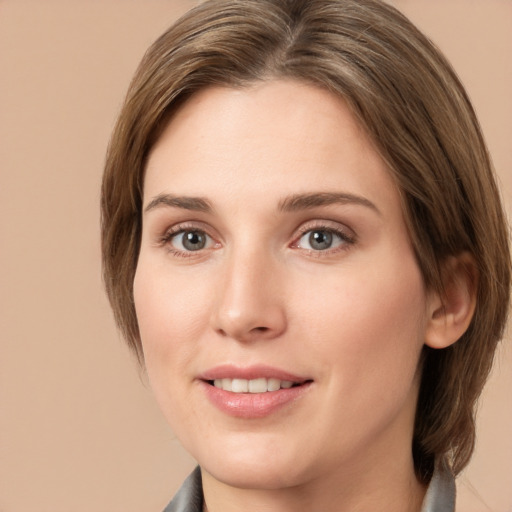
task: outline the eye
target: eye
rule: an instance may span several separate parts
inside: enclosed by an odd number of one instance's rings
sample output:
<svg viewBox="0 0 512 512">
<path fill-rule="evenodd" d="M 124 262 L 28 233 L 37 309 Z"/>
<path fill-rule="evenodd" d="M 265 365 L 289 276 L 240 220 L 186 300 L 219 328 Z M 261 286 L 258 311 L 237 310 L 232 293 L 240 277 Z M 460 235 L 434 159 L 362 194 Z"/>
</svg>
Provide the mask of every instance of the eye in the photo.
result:
<svg viewBox="0 0 512 512">
<path fill-rule="evenodd" d="M 211 247 L 213 240 L 205 232 L 198 230 L 184 230 L 173 234 L 169 237 L 169 241 L 174 250 L 182 252 L 188 252 L 199 251 Z"/>
<path fill-rule="evenodd" d="M 348 236 L 344 233 L 330 228 L 318 228 L 305 231 L 296 244 L 296 247 L 308 250 L 317 251 L 328 251 L 326 250 L 341 248 L 341 246 L 346 245 L 353 244 L 354 242 L 353 238 Z"/>
</svg>

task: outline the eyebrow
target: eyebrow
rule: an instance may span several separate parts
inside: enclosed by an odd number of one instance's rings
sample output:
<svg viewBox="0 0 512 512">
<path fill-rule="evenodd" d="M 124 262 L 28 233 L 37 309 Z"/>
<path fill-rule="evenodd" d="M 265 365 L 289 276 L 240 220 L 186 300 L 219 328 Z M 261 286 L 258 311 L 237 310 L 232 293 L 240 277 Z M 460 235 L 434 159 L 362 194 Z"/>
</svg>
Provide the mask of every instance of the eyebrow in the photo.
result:
<svg viewBox="0 0 512 512">
<path fill-rule="evenodd" d="M 211 213 L 213 209 L 209 201 L 204 198 L 199 197 L 177 196 L 170 194 L 159 194 L 153 198 L 143 211 L 146 212 L 164 206 L 184 209 L 187 210 Z"/>
<path fill-rule="evenodd" d="M 282 212 L 292 212 L 310 209 L 317 207 L 335 204 L 343 204 L 341 205 L 353 204 L 363 206 L 374 210 L 377 214 L 381 215 L 380 211 L 375 204 L 363 197 L 347 193 L 318 192 L 314 193 L 295 194 L 287 197 L 281 201 L 278 206 L 278 210 Z M 210 202 L 206 199 L 201 197 L 179 196 L 175 196 L 171 194 L 159 194 L 153 198 L 143 211 L 146 212 L 164 206 L 208 213 L 213 213 L 213 208 Z"/>
<path fill-rule="evenodd" d="M 291 212 L 310 209 L 317 207 L 338 204 L 346 205 L 353 204 L 365 207 L 375 211 L 377 214 L 381 215 L 380 211 L 374 203 L 363 197 L 354 194 L 344 193 L 318 192 L 320 193 L 314 193 L 298 194 L 292 195 L 286 198 L 279 203 L 279 210 L 285 212 Z"/>
</svg>

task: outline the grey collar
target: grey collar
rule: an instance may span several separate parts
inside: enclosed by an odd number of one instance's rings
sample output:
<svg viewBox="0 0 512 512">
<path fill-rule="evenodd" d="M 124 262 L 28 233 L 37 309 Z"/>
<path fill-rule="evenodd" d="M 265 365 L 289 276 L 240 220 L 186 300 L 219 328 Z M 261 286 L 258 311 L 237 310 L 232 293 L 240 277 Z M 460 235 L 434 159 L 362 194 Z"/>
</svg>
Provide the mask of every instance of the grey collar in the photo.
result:
<svg viewBox="0 0 512 512">
<path fill-rule="evenodd" d="M 203 502 L 202 481 L 200 468 L 198 465 L 184 482 L 172 501 L 166 507 L 163 512 L 202 512 L 203 508 Z"/>
<path fill-rule="evenodd" d="M 454 512 L 455 508 L 455 504 L 456 490 L 454 477 L 447 463 L 441 460 L 437 465 L 426 494 L 422 506 L 421 512 Z"/>
</svg>

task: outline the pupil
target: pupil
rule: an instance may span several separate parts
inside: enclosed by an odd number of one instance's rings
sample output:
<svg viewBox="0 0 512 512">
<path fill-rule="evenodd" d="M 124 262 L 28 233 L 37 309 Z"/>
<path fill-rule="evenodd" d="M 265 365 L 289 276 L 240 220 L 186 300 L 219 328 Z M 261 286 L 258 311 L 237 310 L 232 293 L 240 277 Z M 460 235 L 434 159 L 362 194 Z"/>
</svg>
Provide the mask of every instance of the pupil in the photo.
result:
<svg viewBox="0 0 512 512">
<path fill-rule="evenodd" d="M 309 239 L 310 246 L 314 249 L 319 250 L 323 250 L 327 249 L 331 246 L 332 242 L 332 234 L 328 232 L 324 231 L 315 231 L 310 234 Z"/>
<path fill-rule="evenodd" d="M 186 232 L 183 237 L 183 245 L 187 250 L 194 251 L 204 248 L 206 241 L 205 237 L 202 233 L 195 231 Z"/>
</svg>

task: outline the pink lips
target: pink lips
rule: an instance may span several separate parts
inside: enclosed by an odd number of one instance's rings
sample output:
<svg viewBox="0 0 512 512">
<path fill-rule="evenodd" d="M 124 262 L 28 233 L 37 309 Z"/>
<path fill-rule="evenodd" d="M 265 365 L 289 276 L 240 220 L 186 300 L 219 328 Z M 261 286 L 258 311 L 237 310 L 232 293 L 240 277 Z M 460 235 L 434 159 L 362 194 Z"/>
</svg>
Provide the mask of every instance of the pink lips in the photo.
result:
<svg viewBox="0 0 512 512">
<path fill-rule="evenodd" d="M 264 365 L 254 365 L 244 368 L 233 365 L 227 364 L 211 368 L 198 377 L 202 380 L 211 380 L 227 378 L 251 379 L 262 378 L 273 378 L 281 380 L 302 383 L 310 379 L 295 375 L 279 369 Z"/>
<path fill-rule="evenodd" d="M 231 416 L 246 419 L 253 419 L 266 417 L 280 409 L 295 402 L 310 389 L 313 380 L 295 375 L 279 369 L 261 365 L 242 368 L 231 365 L 222 365 L 211 369 L 200 375 L 198 379 L 204 392 L 211 403 L 221 411 Z M 221 389 L 213 386 L 213 381 L 217 379 L 241 379 L 250 380 L 259 378 L 276 379 L 283 381 L 290 381 L 294 383 L 294 387 L 259 393 L 237 393 Z"/>
</svg>

